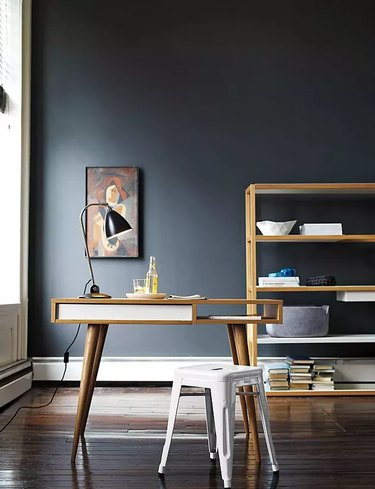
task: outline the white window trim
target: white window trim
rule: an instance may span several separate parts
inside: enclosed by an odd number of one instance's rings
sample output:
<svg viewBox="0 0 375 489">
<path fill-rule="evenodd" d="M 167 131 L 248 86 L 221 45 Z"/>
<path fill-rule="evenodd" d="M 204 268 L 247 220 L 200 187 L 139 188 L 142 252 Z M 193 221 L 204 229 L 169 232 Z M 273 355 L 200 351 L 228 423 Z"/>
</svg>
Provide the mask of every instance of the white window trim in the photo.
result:
<svg viewBox="0 0 375 489">
<path fill-rule="evenodd" d="M 22 88 L 21 133 L 21 254 L 20 258 L 21 262 L 20 290 L 21 310 L 21 333 L 19 343 L 19 358 L 24 360 L 27 356 L 28 309 L 28 260 L 29 238 L 29 196 L 30 190 L 29 186 L 30 176 L 30 144 L 31 90 L 31 46 L 32 12 L 32 0 L 22 0 Z"/>
<path fill-rule="evenodd" d="M 5 338 L 9 340 L 12 345 L 6 366 L 10 367 L 14 363 L 27 358 L 28 302 L 28 249 L 29 227 L 29 185 L 30 163 L 30 112 L 31 90 L 30 84 L 31 78 L 31 0 L 19 0 L 20 16 L 19 22 L 20 30 L 20 47 L 21 69 L 20 92 L 20 125 L 19 148 L 21 172 L 20 193 L 20 253 L 19 260 L 20 266 L 19 289 L 19 303 L 13 304 L 1 304 L 0 326 Z"/>
</svg>

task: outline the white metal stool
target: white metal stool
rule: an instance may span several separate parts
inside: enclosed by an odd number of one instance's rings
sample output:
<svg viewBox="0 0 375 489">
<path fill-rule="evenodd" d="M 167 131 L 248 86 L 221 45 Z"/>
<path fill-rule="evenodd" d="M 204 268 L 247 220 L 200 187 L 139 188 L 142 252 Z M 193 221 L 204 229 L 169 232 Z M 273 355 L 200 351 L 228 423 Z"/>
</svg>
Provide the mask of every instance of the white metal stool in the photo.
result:
<svg viewBox="0 0 375 489">
<path fill-rule="evenodd" d="M 175 369 L 166 437 L 159 467 L 159 474 L 164 474 L 173 433 L 182 386 L 201 387 L 205 389 L 207 431 L 208 435 L 208 446 L 211 460 L 215 458 L 218 451 L 222 478 L 224 482 L 224 488 L 230 488 L 232 479 L 236 388 L 242 386 L 249 385 L 256 386 L 256 392 L 259 402 L 259 406 L 266 443 L 273 471 L 278 472 L 278 467 L 270 429 L 268 406 L 264 390 L 262 369 L 257 367 L 241 366 L 226 364 L 205 364 L 188 367 L 183 367 Z"/>
</svg>

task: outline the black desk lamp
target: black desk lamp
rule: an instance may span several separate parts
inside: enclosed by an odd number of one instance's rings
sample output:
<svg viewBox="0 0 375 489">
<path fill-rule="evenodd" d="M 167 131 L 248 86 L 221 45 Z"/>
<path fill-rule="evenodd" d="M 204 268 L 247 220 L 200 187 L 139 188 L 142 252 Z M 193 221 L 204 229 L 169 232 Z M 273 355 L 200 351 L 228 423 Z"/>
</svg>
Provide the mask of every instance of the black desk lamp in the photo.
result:
<svg viewBox="0 0 375 489">
<path fill-rule="evenodd" d="M 125 218 L 122 217 L 119 213 L 112 209 L 108 203 L 92 203 L 85 206 L 80 213 L 80 218 L 85 248 L 85 253 L 89 268 L 92 284 L 89 293 L 81 297 L 88 298 L 110 298 L 111 296 L 100 292 L 99 286 L 96 284 L 87 243 L 87 236 L 83 220 L 83 214 L 90 206 L 102 206 L 107 208 L 104 220 L 104 231 L 107 239 L 114 238 L 131 229 L 132 229 L 130 225 Z"/>
</svg>

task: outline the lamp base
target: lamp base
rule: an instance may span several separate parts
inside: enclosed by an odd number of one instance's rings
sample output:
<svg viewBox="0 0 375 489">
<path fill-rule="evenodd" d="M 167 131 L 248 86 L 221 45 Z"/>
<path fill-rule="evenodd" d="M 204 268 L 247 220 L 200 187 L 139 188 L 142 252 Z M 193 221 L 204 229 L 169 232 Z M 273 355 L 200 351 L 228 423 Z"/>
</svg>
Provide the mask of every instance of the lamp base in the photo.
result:
<svg viewBox="0 0 375 489">
<path fill-rule="evenodd" d="M 109 295 L 104 293 L 94 292 L 93 293 L 89 293 L 79 296 L 79 298 L 96 299 L 105 298 L 109 298 L 113 297 Z"/>
</svg>

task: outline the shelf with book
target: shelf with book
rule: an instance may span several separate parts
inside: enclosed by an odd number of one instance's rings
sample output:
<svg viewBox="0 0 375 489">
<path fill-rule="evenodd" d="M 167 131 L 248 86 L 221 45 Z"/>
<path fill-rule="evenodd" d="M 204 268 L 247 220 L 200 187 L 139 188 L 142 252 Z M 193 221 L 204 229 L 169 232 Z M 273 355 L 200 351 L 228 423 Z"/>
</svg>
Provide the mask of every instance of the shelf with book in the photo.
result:
<svg viewBox="0 0 375 489">
<path fill-rule="evenodd" d="M 257 234 L 256 224 L 257 220 L 257 196 L 262 195 L 275 195 L 290 196 L 311 195 L 333 195 L 327 198 L 336 200 L 336 196 L 344 197 L 348 194 L 348 199 L 356 199 L 356 195 L 368 195 L 372 198 L 375 194 L 375 183 L 363 183 L 343 184 L 335 183 L 327 184 L 313 183 L 311 184 L 252 184 L 246 189 L 245 196 L 246 228 L 246 273 L 247 299 L 256 299 L 259 294 L 277 293 L 284 294 L 319 292 L 323 293 L 332 292 L 337 293 L 337 300 L 358 302 L 363 301 L 371 302 L 375 300 L 375 284 L 361 285 L 308 286 L 304 285 L 292 286 L 259 286 L 257 272 L 257 246 L 266 243 L 293 243 L 297 245 L 301 243 L 332 243 L 332 250 L 336 242 L 339 247 L 342 243 L 375 244 L 375 234 L 371 234 L 303 235 L 294 234 L 271 236 Z M 250 337 L 249 344 L 250 360 L 253 365 L 257 365 L 258 349 L 258 343 L 263 345 L 278 344 L 357 343 L 375 343 L 375 334 L 332 334 L 325 337 L 313 338 L 274 338 L 267 335 L 258 335 L 256 327 L 249 325 Z M 273 392 L 270 394 L 279 396 L 288 395 L 360 395 L 375 394 L 372 385 L 371 388 L 338 389 L 334 391 L 290 391 Z M 248 312 L 252 312 L 250 306 Z M 277 250 L 281 253 L 281 248 Z"/>
</svg>

